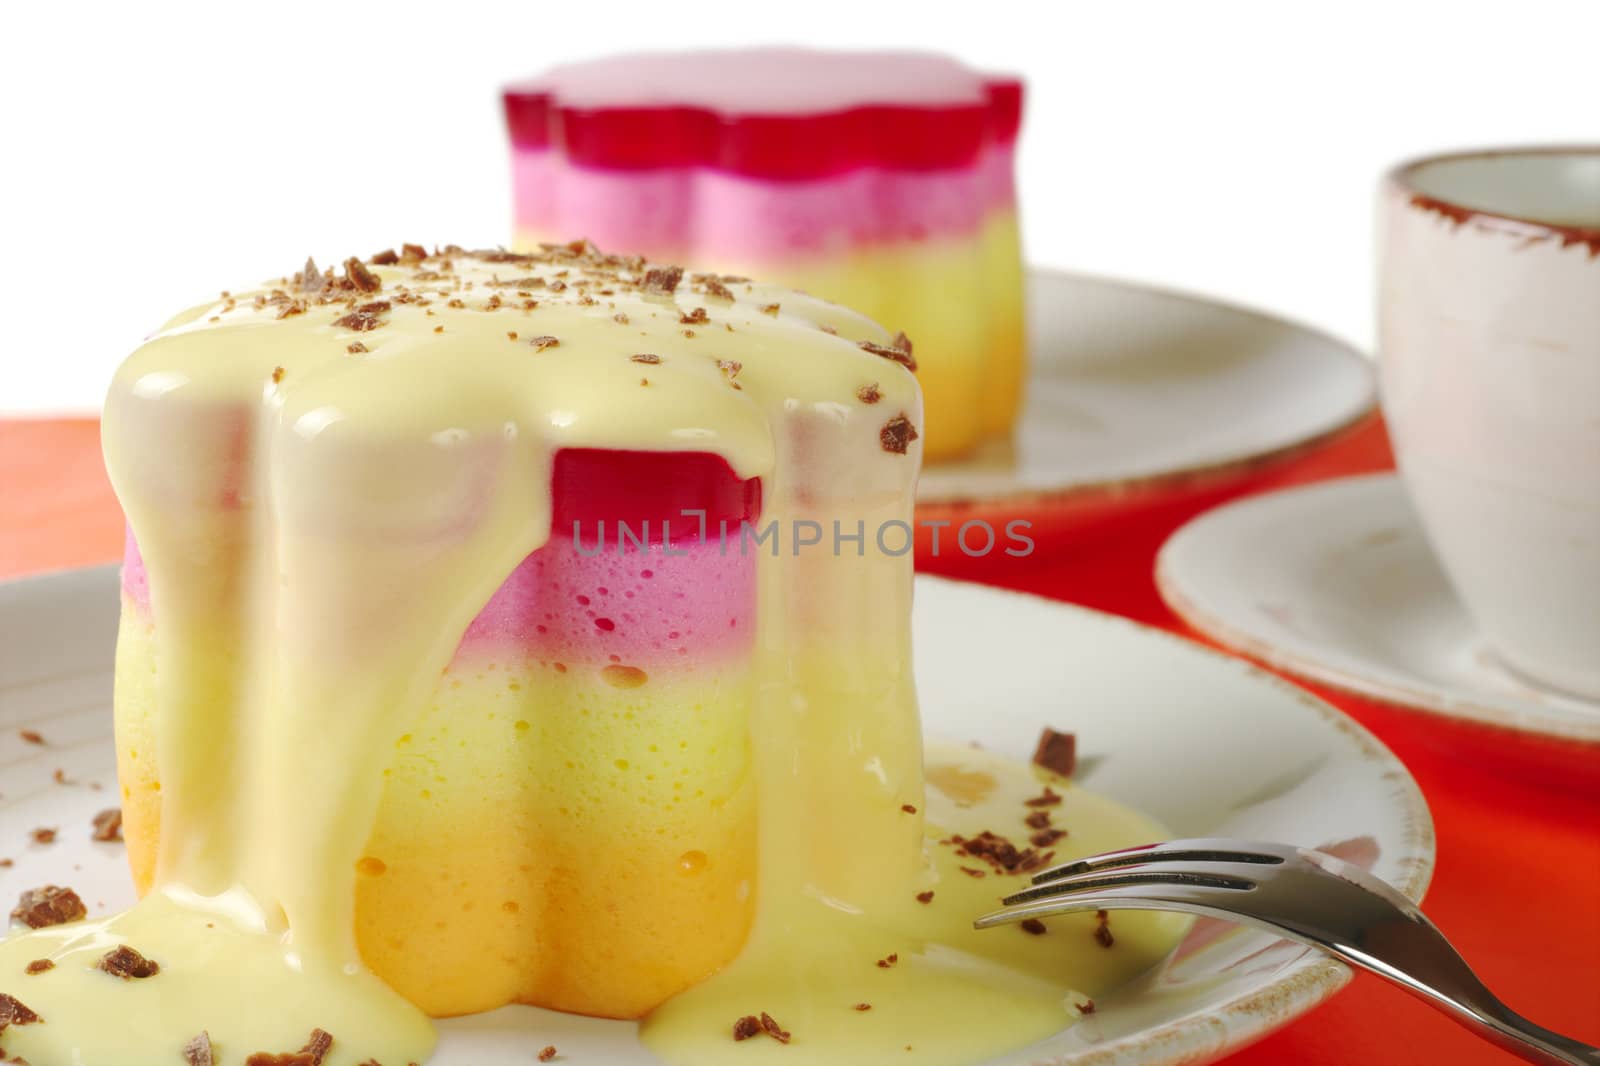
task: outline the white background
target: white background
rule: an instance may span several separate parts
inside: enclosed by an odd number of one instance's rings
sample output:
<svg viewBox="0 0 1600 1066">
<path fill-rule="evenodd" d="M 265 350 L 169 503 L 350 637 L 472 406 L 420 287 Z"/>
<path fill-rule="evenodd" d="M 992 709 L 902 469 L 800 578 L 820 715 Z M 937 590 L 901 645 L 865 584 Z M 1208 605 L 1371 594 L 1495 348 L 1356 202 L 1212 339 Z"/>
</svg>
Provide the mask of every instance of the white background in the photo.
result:
<svg viewBox="0 0 1600 1066">
<path fill-rule="evenodd" d="M 1592 0 L 1426 3 L 1163 2 L 893 3 L 749 0 L 736 4 L 594 2 L 430 3 L 83 4 L 27 0 L 7 5 L 0 26 L 0 323 L 0 413 L 96 409 L 114 364 L 170 314 L 218 290 L 295 269 L 309 253 L 324 263 L 408 241 L 483 245 L 509 240 L 508 155 L 496 89 L 551 63 L 628 49 L 783 42 L 840 47 L 926 47 L 1024 74 L 1029 84 L 1021 173 L 1025 237 L 1032 261 L 1163 283 L 1270 308 L 1366 344 L 1371 334 L 1372 194 L 1379 173 L 1395 159 L 1433 149 L 1503 143 L 1600 140 L 1600 4 Z"/>
</svg>

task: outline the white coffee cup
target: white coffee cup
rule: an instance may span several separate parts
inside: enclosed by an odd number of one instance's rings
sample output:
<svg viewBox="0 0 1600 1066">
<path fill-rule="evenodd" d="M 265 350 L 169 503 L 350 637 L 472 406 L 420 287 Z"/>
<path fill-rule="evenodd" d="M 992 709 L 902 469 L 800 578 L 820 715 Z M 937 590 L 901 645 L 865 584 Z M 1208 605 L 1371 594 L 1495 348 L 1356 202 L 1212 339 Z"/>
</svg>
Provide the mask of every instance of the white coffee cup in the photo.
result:
<svg viewBox="0 0 1600 1066">
<path fill-rule="evenodd" d="M 1444 568 L 1491 650 L 1516 674 L 1561 690 L 1600 700 L 1600 147 L 1502 149 L 1435 156 L 1402 165 L 1388 175 L 1381 197 L 1380 382 L 1382 401 L 1405 484 Z"/>
</svg>

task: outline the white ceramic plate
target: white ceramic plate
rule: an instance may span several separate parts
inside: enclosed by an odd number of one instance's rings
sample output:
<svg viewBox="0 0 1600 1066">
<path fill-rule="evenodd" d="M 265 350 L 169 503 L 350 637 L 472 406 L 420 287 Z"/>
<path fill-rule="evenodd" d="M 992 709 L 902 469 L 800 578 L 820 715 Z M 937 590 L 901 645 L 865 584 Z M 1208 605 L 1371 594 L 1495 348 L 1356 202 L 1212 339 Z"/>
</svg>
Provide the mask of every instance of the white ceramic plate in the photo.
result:
<svg viewBox="0 0 1600 1066">
<path fill-rule="evenodd" d="M 1398 761 L 1359 726 L 1308 694 L 1245 663 L 1123 620 L 1016 593 L 922 577 L 916 591 L 917 676 L 928 731 L 1026 758 L 1045 722 L 1079 732 L 1081 783 L 1154 815 L 1180 836 L 1243 836 L 1338 848 L 1418 900 L 1427 886 L 1434 858 L 1431 819 L 1415 784 Z M 0 899 L 49 880 L 74 885 L 96 913 L 133 902 L 120 846 L 89 843 L 89 820 L 116 795 L 109 698 L 117 599 L 116 570 L 102 567 L 0 585 L 0 854 L 16 858 L 16 867 L 0 870 Z M 1097 1013 L 1046 1042 L 994 1061 L 1004 1063 L 1198 1063 L 1242 1045 L 1321 1002 L 1350 979 L 1341 963 L 1263 934 L 1202 920 L 1168 960 L 1143 978 L 1097 1001 Z M 553 1042 L 568 1060 L 626 1066 L 655 1062 L 636 1042 L 634 1026 L 519 1007 L 442 1023 L 438 1066 L 527 1066 L 531 1050 Z M 46 847 L 26 843 L 31 828 L 61 826 L 60 841 Z M 21 741 L 18 730 L 35 729 L 49 742 L 44 748 Z M 68 786 L 51 780 L 63 768 Z"/>
<path fill-rule="evenodd" d="M 1160 495 L 1236 480 L 1297 455 L 1369 414 L 1376 401 L 1371 361 L 1330 336 L 1263 314 L 1193 296 L 1067 273 L 1034 270 L 1029 277 L 1028 309 L 1031 364 L 1026 405 L 1014 441 L 992 441 L 970 460 L 926 467 L 918 489 L 921 504 L 1054 503 L 1088 496 L 1109 503 L 1142 494 Z"/>
<path fill-rule="evenodd" d="M 1397 475 L 1376 475 L 1337 480 L 1248 499 L 1208 513 L 1179 530 L 1164 546 L 1157 561 L 1157 581 L 1168 604 L 1197 630 L 1274 667 L 1388 703 L 1430 712 L 1579 753 L 1586 749 L 1592 765 L 1600 769 L 1600 705 L 1536 688 L 1502 670 L 1484 645 L 1430 549 Z"/>
</svg>

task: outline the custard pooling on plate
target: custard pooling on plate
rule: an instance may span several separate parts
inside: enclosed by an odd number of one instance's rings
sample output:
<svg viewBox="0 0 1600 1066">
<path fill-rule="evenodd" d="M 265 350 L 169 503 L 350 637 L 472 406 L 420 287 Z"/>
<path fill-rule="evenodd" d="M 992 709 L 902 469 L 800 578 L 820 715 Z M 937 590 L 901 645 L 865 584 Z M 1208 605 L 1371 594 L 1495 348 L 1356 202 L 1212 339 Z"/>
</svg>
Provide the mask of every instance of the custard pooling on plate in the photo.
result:
<svg viewBox="0 0 1600 1066">
<path fill-rule="evenodd" d="M 425 1061 L 435 1037 L 427 1018 L 522 1002 L 644 1022 L 644 1039 L 674 1063 L 761 1052 L 730 1034 L 737 1018 L 768 1010 L 785 1025 L 794 1062 L 842 1061 L 875 1048 L 934 1063 L 1019 1045 L 1062 1027 L 1082 999 L 1153 962 L 1179 927 L 1167 919 L 1119 916 L 1116 951 L 1068 921 L 1043 936 L 975 934 L 966 926 L 1018 875 L 948 842 L 990 829 L 1023 839 L 1037 779 L 979 751 L 937 753 L 926 797 L 909 648 L 910 557 L 898 524 L 910 522 L 922 414 L 908 353 L 873 323 L 827 303 L 735 278 L 689 275 L 576 245 L 528 255 L 411 249 L 227 296 L 180 316 L 123 364 L 106 405 L 106 461 L 131 526 L 117 669 L 117 732 L 127 840 L 143 901 L 126 914 L 39 930 L 0 944 L 0 984 L 44 1019 L 7 1030 L 0 1045 L 35 1062 L 113 1066 L 170 1061 L 203 1028 L 231 1062 L 257 1051 L 295 1051 L 314 1027 L 335 1034 L 329 1066 Z M 1155 836 L 1143 818 L 1066 789 L 1057 856 Z M 160 963 L 158 975 L 119 981 L 95 963 L 123 944 Z M 13 979 L 35 958 L 56 962 L 47 973 Z"/>
</svg>

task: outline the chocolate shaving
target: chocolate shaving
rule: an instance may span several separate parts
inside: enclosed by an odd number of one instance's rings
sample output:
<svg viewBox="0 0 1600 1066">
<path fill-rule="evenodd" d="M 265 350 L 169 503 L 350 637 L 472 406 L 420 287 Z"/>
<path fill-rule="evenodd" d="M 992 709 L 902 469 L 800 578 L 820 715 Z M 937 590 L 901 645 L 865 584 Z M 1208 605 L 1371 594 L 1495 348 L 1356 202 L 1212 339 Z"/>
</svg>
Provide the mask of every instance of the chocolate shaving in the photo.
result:
<svg viewBox="0 0 1600 1066">
<path fill-rule="evenodd" d="M 1053 791 L 1047 784 L 1040 795 L 1024 801 L 1026 806 L 1034 808 L 1052 807 L 1060 804 L 1063 796 Z"/>
<path fill-rule="evenodd" d="M 761 313 L 771 316 L 777 316 L 782 306 L 778 303 L 772 303 L 759 306 Z"/>
<path fill-rule="evenodd" d="M 335 321 L 333 324 L 359 332 L 372 331 L 385 323 L 380 316 L 392 309 L 391 301 L 382 300 L 363 304 Z"/>
<path fill-rule="evenodd" d="M 909 357 L 913 355 L 913 345 L 911 340 L 904 331 L 899 331 L 895 336 L 891 342 L 891 346 L 896 349 L 903 352 Z"/>
<path fill-rule="evenodd" d="M 1024 819 L 1024 824 L 1028 827 L 1034 829 L 1044 829 L 1050 827 L 1051 815 L 1048 810 L 1037 810 L 1027 815 Z"/>
<path fill-rule="evenodd" d="M 187 1066 L 215 1066 L 215 1058 L 211 1042 L 207 1031 L 203 1031 L 188 1042 L 181 1051 Z"/>
<path fill-rule="evenodd" d="M 878 383 L 872 383 L 861 387 L 857 390 L 856 395 L 859 401 L 869 405 L 878 403 L 882 397 Z"/>
<path fill-rule="evenodd" d="M 886 346 L 870 341 L 860 341 L 857 346 L 863 350 L 900 364 L 913 371 L 917 370 L 917 364 L 910 352 L 899 348 Z"/>
<path fill-rule="evenodd" d="M 25 969 L 25 975 L 36 975 L 50 971 L 56 967 L 54 961 L 46 958 L 34 960 L 28 963 Z"/>
<path fill-rule="evenodd" d="M 72 889 L 50 885 L 22 892 L 17 906 L 10 913 L 10 917 L 33 929 L 43 928 L 77 921 L 87 917 L 87 910 L 82 900 Z"/>
<path fill-rule="evenodd" d="M 734 1041 L 742 1041 L 760 1034 L 762 1030 L 760 1019 L 753 1015 L 747 1015 L 736 1020 L 732 1027 L 732 1033 Z"/>
<path fill-rule="evenodd" d="M 19 731 L 19 737 L 25 742 L 36 745 L 44 745 L 45 741 L 41 734 L 36 731 L 29 729 L 24 729 Z"/>
<path fill-rule="evenodd" d="M 896 454 L 906 454 L 910 443 L 918 439 L 918 432 L 904 413 L 899 413 L 884 424 L 880 431 L 880 442 L 883 450 Z"/>
<path fill-rule="evenodd" d="M 560 342 L 557 337 L 546 335 L 542 335 L 531 339 L 529 343 L 538 351 L 542 351 L 559 346 Z"/>
<path fill-rule="evenodd" d="M 709 323 L 709 317 L 705 307 L 695 307 L 692 311 L 680 314 L 679 320 L 680 324 L 692 325 Z"/>
<path fill-rule="evenodd" d="M 1104 910 L 1097 910 L 1098 923 L 1094 935 L 1095 940 L 1104 948 L 1110 949 L 1115 944 L 1115 939 L 1109 928 L 1109 913 Z"/>
<path fill-rule="evenodd" d="M 379 291 L 382 287 L 382 279 L 368 268 L 359 258 L 351 257 L 345 261 L 346 276 L 357 291 L 367 293 Z"/>
<path fill-rule="evenodd" d="M 917 808 L 913 805 L 908 803 L 902 805 L 900 809 L 903 813 L 912 814 L 917 814 Z"/>
<path fill-rule="evenodd" d="M 8 1025 L 25 1025 L 39 1022 L 40 1018 L 36 1013 L 13 996 L 5 993 L 0 993 L 0 1030 L 4 1030 Z"/>
<path fill-rule="evenodd" d="M 96 964 L 97 969 L 124 980 L 135 979 L 146 979 L 157 975 L 160 971 L 159 964 L 147 958 L 131 947 L 123 945 L 103 956 Z"/>
<path fill-rule="evenodd" d="M 1041 733 L 1031 761 L 1036 765 L 1064 777 L 1069 777 L 1074 773 L 1076 762 L 1076 741 L 1075 734 L 1058 731 L 1046 726 Z"/>
<path fill-rule="evenodd" d="M 348 345 L 346 350 L 350 354 L 362 354 L 370 351 L 362 342 L 356 341 Z"/>
<path fill-rule="evenodd" d="M 114 842 L 122 840 L 123 815 L 120 808 L 112 808 L 101 811 L 93 817 L 92 839 L 97 842 Z"/>
<path fill-rule="evenodd" d="M 1093 999 L 1088 1000 L 1074 1004 L 1082 1014 L 1091 1014 L 1095 1013 L 1096 1007 Z"/>
<path fill-rule="evenodd" d="M 300 1053 L 311 1055 L 311 1066 L 322 1066 L 323 1061 L 334 1042 L 333 1036 L 320 1028 L 316 1028 L 312 1032 L 307 1042 L 301 1049 Z"/>
<path fill-rule="evenodd" d="M 760 1016 L 760 1022 L 763 1030 L 770 1036 L 782 1044 L 790 1043 L 791 1033 L 782 1028 L 768 1012 L 762 1012 Z"/>
<path fill-rule="evenodd" d="M 898 961 L 898 957 L 897 953 L 892 953 L 876 962 L 877 967 L 886 969 L 894 967 Z"/>
<path fill-rule="evenodd" d="M 284 377 L 285 371 L 282 366 L 275 367 L 270 376 L 271 381 L 275 384 L 280 383 Z"/>
<path fill-rule="evenodd" d="M 661 363 L 661 356 L 649 353 L 639 353 L 630 356 L 630 360 L 639 363 L 655 365 Z"/>
<path fill-rule="evenodd" d="M 554 1045 L 547 1045 L 538 1052 L 537 1061 L 542 1063 L 551 1061 L 557 1057 L 558 1052 Z"/>
<path fill-rule="evenodd" d="M 371 260 L 374 265 L 393 265 L 399 262 L 399 255 L 391 248 L 378 252 L 371 257 Z"/>
<path fill-rule="evenodd" d="M 706 294 L 712 297 L 731 301 L 735 299 L 733 292 L 719 280 L 713 277 L 708 277 L 702 281 Z"/>
<path fill-rule="evenodd" d="M 928 904 L 933 900 L 935 894 L 933 890 L 926 890 L 917 894 L 915 898 L 919 903 Z"/>
<path fill-rule="evenodd" d="M 1019 923 L 1023 932 L 1033 935 L 1043 935 L 1047 930 L 1045 924 L 1040 920 L 1036 918 L 1028 918 Z"/>
<path fill-rule="evenodd" d="M 872 1008 L 870 1003 L 861 1002 L 854 1005 L 853 1010 L 860 1012 L 870 1011 Z"/>
<path fill-rule="evenodd" d="M 642 287 L 646 292 L 663 295 L 670 295 L 674 293 L 683 276 L 683 268 L 676 266 L 667 266 L 647 269 L 642 282 Z"/>
<path fill-rule="evenodd" d="M 1069 835 L 1066 830 L 1052 827 L 1048 827 L 1032 834 L 1029 838 L 1029 843 L 1036 847 L 1048 847 L 1057 841 Z"/>
<path fill-rule="evenodd" d="M 990 831 L 985 831 L 971 838 L 954 835 L 942 842 L 954 846 L 960 853 L 982 859 L 999 873 L 1025 873 L 1039 869 L 1053 857 L 1053 853 L 1041 854 L 1033 849 L 1020 849 L 1003 837 Z"/>
</svg>

